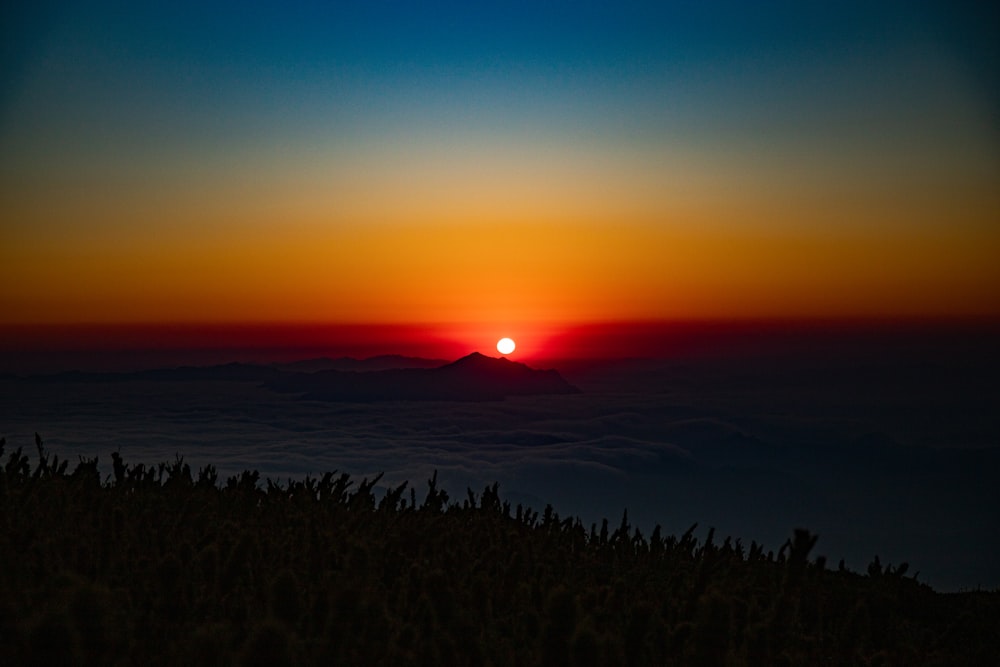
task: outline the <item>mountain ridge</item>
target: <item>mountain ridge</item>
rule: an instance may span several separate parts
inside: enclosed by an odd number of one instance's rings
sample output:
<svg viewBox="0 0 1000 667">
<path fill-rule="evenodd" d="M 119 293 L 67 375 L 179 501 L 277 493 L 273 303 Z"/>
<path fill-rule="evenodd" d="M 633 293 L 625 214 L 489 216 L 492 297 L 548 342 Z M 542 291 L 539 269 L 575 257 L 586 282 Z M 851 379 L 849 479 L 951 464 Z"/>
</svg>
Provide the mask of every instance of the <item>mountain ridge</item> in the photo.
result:
<svg viewBox="0 0 1000 667">
<path fill-rule="evenodd" d="M 309 371 L 289 370 L 289 365 L 269 365 L 234 362 L 209 366 L 184 366 L 127 372 L 91 372 L 73 371 L 24 378 L 30 381 L 48 383 L 195 382 L 254 382 L 271 391 L 299 395 L 301 399 L 343 402 L 368 402 L 402 400 L 482 401 L 497 400 L 516 395 L 563 394 L 579 393 L 579 389 L 568 382 L 554 369 L 539 370 L 505 357 L 492 357 L 474 352 L 451 362 L 444 362 L 391 355 L 346 363 L 342 360 L 327 360 L 333 365 L 342 367 Z M 308 368 L 312 364 L 324 364 L 324 360 L 305 360 L 301 367 Z M 354 370 L 342 370 L 345 365 Z"/>
<path fill-rule="evenodd" d="M 363 358 L 344 356 L 334 358 L 330 357 L 318 357 L 287 362 L 277 362 L 269 365 L 282 371 L 291 372 L 304 372 L 308 373 L 326 370 L 353 371 L 366 372 L 406 368 L 433 368 L 451 363 L 444 359 L 418 357 L 395 354 L 386 354 Z"/>
<path fill-rule="evenodd" d="M 579 389 L 569 383 L 555 370 L 538 370 L 506 358 L 494 358 L 474 352 L 453 362 L 431 369 L 410 368 L 365 372 L 328 370 L 293 378 L 278 378 L 265 384 L 268 388 L 287 393 L 300 393 L 303 399 L 354 402 L 368 402 L 394 400 L 426 400 L 471 401 L 499 400 L 512 395 L 561 394 L 579 393 Z"/>
</svg>

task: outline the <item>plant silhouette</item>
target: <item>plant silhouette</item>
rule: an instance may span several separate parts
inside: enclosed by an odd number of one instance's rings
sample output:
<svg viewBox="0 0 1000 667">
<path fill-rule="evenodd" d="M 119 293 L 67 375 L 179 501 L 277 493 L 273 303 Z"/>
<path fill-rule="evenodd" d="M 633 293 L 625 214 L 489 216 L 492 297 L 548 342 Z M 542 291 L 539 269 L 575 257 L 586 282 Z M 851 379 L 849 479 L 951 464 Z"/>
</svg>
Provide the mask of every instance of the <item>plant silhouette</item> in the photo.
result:
<svg viewBox="0 0 1000 667">
<path fill-rule="evenodd" d="M 866 574 L 827 569 L 823 558 L 810 558 L 819 538 L 800 528 L 776 554 L 755 543 L 695 537 L 696 525 L 680 536 L 664 536 L 659 526 L 647 537 L 631 525 L 626 511 L 615 530 L 562 517 L 550 505 L 541 512 L 503 501 L 496 484 L 454 502 L 433 475 L 421 502 L 409 484 L 378 490 L 380 476 L 358 482 L 338 472 L 281 483 L 247 470 L 222 482 L 211 465 L 195 474 L 182 458 L 155 466 L 129 465 L 114 451 L 111 474 L 101 480 L 97 459 L 81 459 L 72 472 L 36 438 L 37 462 L 0 442 L 0 640 L 5 664 L 371 664 L 524 665 L 988 664 L 1000 651 L 1000 593 L 982 592 L 942 595 L 908 575 L 908 565 L 884 565 L 875 557 Z"/>
</svg>

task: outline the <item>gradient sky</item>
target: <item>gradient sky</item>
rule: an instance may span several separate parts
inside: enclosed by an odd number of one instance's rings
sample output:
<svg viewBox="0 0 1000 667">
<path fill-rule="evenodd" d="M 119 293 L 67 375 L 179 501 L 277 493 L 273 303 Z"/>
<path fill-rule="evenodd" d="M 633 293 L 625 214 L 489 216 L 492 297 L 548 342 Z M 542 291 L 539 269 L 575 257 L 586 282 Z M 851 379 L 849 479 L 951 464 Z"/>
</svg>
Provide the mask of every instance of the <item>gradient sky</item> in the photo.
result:
<svg viewBox="0 0 1000 667">
<path fill-rule="evenodd" d="M 994 3 L 933 2 L 391 3 L 194 3 L 14 3 L 3 10 L 0 103 L 0 323 L 220 322 L 467 323 L 515 332 L 520 327 L 603 321 L 687 319 L 1000 316 L 1000 12 Z"/>
</svg>

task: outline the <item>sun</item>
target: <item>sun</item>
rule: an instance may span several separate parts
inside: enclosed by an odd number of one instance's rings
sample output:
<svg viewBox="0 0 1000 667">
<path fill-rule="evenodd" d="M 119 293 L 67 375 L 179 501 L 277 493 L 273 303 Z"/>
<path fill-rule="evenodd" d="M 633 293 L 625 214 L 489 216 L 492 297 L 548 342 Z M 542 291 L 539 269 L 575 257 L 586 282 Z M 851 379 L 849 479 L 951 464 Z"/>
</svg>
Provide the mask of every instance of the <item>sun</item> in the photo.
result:
<svg viewBox="0 0 1000 667">
<path fill-rule="evenodd" d="M 499 352 L 504 355 L 508 355 L 514 351 L 516 346 L 514 341 L 511 338 L 505 337 L 498 341 L 496 347 Z"/>
</svg>

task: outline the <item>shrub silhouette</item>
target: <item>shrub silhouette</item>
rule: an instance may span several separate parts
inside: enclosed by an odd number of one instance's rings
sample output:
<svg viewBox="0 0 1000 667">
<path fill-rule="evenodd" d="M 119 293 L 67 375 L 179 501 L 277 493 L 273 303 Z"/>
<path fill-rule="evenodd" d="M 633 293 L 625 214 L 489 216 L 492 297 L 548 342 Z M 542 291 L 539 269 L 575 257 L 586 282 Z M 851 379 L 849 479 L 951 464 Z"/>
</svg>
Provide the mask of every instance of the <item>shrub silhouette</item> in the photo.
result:
<svg viewBox="0 0 1000 667">
<path fill-rule="evenodd" d="M 452 502 L 433 475 L 421 500 L 409 483 L 378 490 L 379 477 L 357 481 L 337 472 L 281 483 L 248 470 L 221 483 L 211 465 L 195 473 L 180 457 L 160 466 L 128 465 L 117 451 L 111 454 L 112 472 L 102 483 L 96 459 L 79 461 L 74 470 L 47 451 L 41 438 L 36 439 L 37 462 L 0 440 L 0 629 L 5 664 L 204 664 L 711 665 L 802 664 L 985 664 L 1000 651 L 1000 592 L 941 595 L 909 575 L 909 565 L 883 565 L 877 557 L 862 576 L 843 567 L 828 571 L 822 558 L 810 559 L 818 537 L 799 528 L 776 554 L 755 543 L 695 537 L 696 524 L 678 538 L 655 528 L 647 537 L 630 524 L 626 511 L 613 530 L 606 520 L 589 528 L 547 506 L 542 512 L 504 502 L 496 484 Z"/>
</svg>

